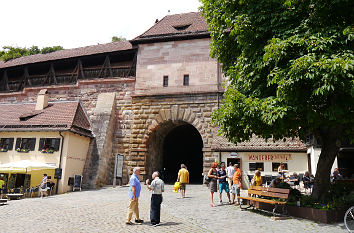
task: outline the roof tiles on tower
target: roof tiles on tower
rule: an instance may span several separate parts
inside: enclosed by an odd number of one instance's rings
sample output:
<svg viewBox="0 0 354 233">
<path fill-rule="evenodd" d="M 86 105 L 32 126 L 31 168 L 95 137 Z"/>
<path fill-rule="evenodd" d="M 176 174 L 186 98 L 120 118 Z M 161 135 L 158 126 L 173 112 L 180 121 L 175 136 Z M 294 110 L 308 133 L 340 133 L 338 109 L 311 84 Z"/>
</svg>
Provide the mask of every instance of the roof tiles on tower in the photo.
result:
<svg viewBox="0 0 354 233">
<path fill-rule="evenodd" d="M 208 31 L 208 26 L 204 18 L 200 12 L 193 12 L 189 13 L 186 13 L 166 16 L 158 22 L 145 32 L 131 41 L 132 43 L 142 41 L 149 41 L 164 38 L 171 38 L 186 37 L 199 36 L 203 35 L 209 37 L 210 33 Z"/>
</svg>

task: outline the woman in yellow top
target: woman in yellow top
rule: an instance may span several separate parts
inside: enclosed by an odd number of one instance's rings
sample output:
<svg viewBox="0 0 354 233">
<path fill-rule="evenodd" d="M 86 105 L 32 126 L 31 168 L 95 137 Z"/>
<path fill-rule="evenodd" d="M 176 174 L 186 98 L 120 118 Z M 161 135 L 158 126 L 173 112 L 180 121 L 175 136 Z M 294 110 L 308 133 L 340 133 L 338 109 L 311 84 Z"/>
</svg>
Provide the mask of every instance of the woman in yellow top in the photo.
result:
<svg viewBox="0 0 354 233">
<path fill-rule="evenodd" d="M 262 186 L 263 182 L 261 174 L 262 173 L 258 170 L 256 170 L 255 175 L 254 174 L 252 185 L 257 186 Z"/>
</svg>

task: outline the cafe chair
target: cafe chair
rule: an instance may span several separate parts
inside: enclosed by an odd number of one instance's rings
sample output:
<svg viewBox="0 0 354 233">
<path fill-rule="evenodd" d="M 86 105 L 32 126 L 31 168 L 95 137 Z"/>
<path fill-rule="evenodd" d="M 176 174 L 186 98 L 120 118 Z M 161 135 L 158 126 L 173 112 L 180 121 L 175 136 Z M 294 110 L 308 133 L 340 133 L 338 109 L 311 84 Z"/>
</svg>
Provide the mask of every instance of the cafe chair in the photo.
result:
<svg viewBox="0 0 354 233">
<path fill-rule="evenodd" d="M 270 175 L 265 175 L 264 179 L 265 181 L 266 187 L 269 187 L 272 181 L 272 176 Z"/>
<path fill-rule="evenodd" d="M 37 193 L 37 197 L 39 194 L 39 186 L 35 186 L 37 187 L 32 187 L 31 190 L 31 196 L 30 194 L 31 198 L 33 197 L 33 193 Z"/>
</svg>

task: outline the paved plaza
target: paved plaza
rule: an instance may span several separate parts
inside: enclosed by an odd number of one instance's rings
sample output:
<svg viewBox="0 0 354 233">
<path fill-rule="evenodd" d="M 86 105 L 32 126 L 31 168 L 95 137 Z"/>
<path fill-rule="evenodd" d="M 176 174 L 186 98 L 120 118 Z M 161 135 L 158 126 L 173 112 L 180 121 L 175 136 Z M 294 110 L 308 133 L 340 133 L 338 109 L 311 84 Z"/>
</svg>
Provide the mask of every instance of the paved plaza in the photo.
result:
<svg viewBox="0 0 354 233">
<path fill-rule="evenodd" d="M 7 205 L 0 206 L 0 232 L 8 233 L 13 232 L 126 232 L 238 232 L 249 232 L 253 233 L 264 232 L 319 232 L 323 233 L 328 232 L 333 233 L 346 232 L 344 224 L 340 223 L 330 225 L 318 223 L 301 219 L 273 220 L 268 216 L 248 211 L 241 211 L 239 207 L 226 204 L 227 199 L 225 195 L 223 205 L 215 207 L 210 207 L 208 189 L 201 185 L 191 185 L 187 186 L 186 198 L 180 199 L 180 194 L 172 193 L 172 185 L 167 185 L 162 206 L 161 225 L 155 227 L 149 226 L 149 207 L 151 194 L 144 184 L 139 206 L 141 218 L 145 220 L 145 224 L 129 226 L 125 225 L 125 219 L 127 211 L 128 198 L 127 197 L 128 187 L 108 187 L 97 190 L 84 191 L 52 196 L 43 199 L 39 198 L 30 198 L 19 200 L 9 201 Z"/>
</svg>

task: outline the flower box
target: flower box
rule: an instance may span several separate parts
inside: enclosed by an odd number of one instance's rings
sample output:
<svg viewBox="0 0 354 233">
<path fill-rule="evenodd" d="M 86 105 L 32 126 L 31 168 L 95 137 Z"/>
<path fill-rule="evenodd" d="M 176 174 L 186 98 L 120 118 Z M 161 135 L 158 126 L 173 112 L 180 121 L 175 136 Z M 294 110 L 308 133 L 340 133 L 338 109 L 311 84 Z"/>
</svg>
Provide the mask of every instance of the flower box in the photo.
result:
<svg viewBox="0 0 354 233">
<path fill-rule="evenodd" d="M 0 152 L 7 152 L 9 150 L 5 149 L 0 149 Z"/>
<path fill-rule="evenodd" d="M 16 151 L 20 153 L 29 153 L 30 150 L 28 149 L 23 149 L 17 148 Z"/>
<path fill-rule="evenodd" d="M 345 213 L 348 208 L 344 208 L 333 210 L 326 210 L 306 207 L 302 207 L 286 205 L 286 209 L 289 216 L 297 217 L 328 224 L 329 223 L 338 222 L 343 221 Z M 255 206 L 260 209 L 272 212 L 274 205 L 273 205 L 266 203 L 257 203 Z M 282 206 L 278 206 L 276 213 L 282 213 Z"/>
<path fill-rule="evenodd" d="M 55 152 L 53 151 L 41 151 L 41 153 L 53 154 Z"/>
<path fill-rule="evenodd" d="M 54 150 L 48 148 L 46 149 L 41 150 L 41 153 L 46 153 L 53 154 L 54 152 Z"/>
<path fill-rule="evenodd" d="M 291 206 L 287 206 L 288 214 L 291 216 L 308 219 L 314 221 L 320 222 L 323 223 L 330 223 L 343 221 L 345 213 L 347 209 L 348 208 L 344 208 L 333 210 L 326 210 L 313 208 L 303 207 Z"/>
</svg>

